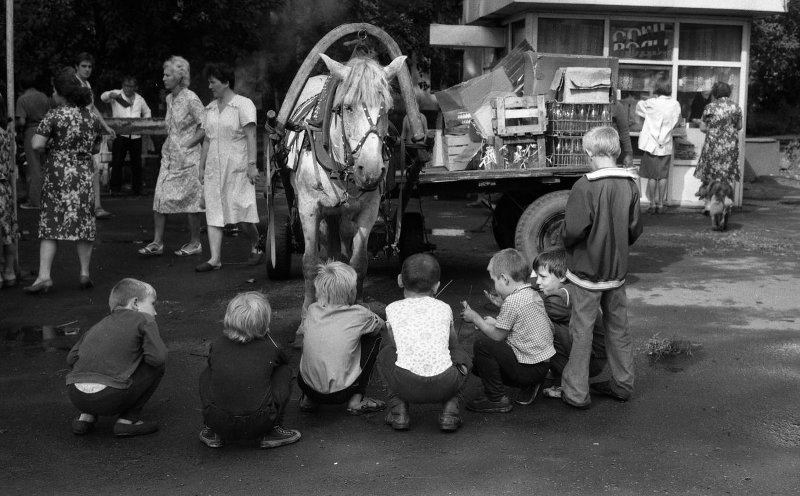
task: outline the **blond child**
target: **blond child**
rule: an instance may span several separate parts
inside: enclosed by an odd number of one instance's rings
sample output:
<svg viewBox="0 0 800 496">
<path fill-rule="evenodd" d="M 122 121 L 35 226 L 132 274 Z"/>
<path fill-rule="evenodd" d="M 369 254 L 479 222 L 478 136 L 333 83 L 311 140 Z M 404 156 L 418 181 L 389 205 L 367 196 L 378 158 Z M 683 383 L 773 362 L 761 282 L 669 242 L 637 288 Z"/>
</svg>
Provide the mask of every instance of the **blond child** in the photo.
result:
<svg viewBox="0 0 800 496">
<path fill-rule="evenodd" d="M 228 304 L 224 320 L 223 334 L 212 343 L 209 353 L 207 367 L 200 375 L 200 394 L 205 425 L 199 435 L 200 440 L 210 448 L 221 448 L 224 443 L 234 440 L 258 440 L 261 448 L 273 448 L 293 443 L 301 438 L 301 432 L 283 428 L 282 423 L 285 410 L 290 398 L 292 374 L 286 354 L 270 335 L 271 307 L 265 295 L 256 291 L 237 294 Z"/>
<path fill-rule="evenodd" d="M 149 434 L 158 431 L 157 423 L 139 419 L 141 410 L 157 388 L 163 375 L 168 351 L 160 335 L 155 319 L 156 290 L 150 285 L 136 279 L 126 278 L 117 283 L 112 289 L 109 298 L 110 314 L 87 331 L 72 348 L 67 357 L 67 363 L 71 369 L 66 378 L 69 399 L 82 413 L 72 423 L 73 434 L 84 435 L 93 430 L 98 416 L 119 416 L 112 430 L 116 436 L 125 437 Z"/>
<path fill-rule="evenodd" d="M 440 267 L 435 258 L 428 254 L 415 254 L 405 260 L 397 283 L 404 293 L 404 299 L 392 303 L 386 307 L 388 343 L 381 351 L 378 357 L 378 366 L 390 395 L 390 409 L 384 422 L 396 430 L 407 430 L 410 426 L 409 403 L 442 403 L 443 407 L 439 417 L 439 428 L 445 432 L 454 432 L 463 424 L 460 412 L 464 387 L 472 361 L 467 353 L 459 348 L 450 306 L 434 297 L 440 285 Z"/>
<path fill-rule="evenodd" d="M 594 324 L 600 308 L 605 328 L 605 346 L 612 377 L 609 382 L 594 384 L 595 391 L 622 401 L 629 399 L 632 393 L 634 380 L 632 340 L 628 331 L 627 300 L 624 283 L 628 270 L 629 247 L 641 235 L 643 227 L 640 221 L 639 191 L 636 173 L 616 166 L 616 160 L 620 152 L 618 133 L 611 127 L 596 127 L 584 134 L 583 147 L 589 158 L 592 171 L 579 179 L 571 190 L 566 209 L 563 236 L 567 265 L 566 277 L 573 284 L 571 317 L 569 327 L 572 344 L 569 358 L 562 375 L 563 401 L 573 407 L 584 409 L 590 406 L 589 376 Z"/>
<path fill-rule="evenodd" d="M 298 378 L 298 385 L 302 391 L 300 406 L 301 411 L 310 412 L 315 411 L 319 404 L 347 404 L 347 413 L 356 416 L 385 409 L 385 402 L 367 397 L 366 392 L 381 342 L 380 333 L 385 326 L 384 320 L 363 306 L 355 304 L 357 292 L 357 274 L 351 266 L 341 262 L 330 261 L 318 266 L 314 283 L 318 300 L 309 307 L 306 319 L 306 328 Z"/>
<path fill-rule="evenodd" d="M 485 396 L 467 403 L 467 410 L 484 413 L 504 413 L 513 410 L 513 405 L 506 392 L 506 384 L 521 389 L 516 403 L 526 405 L 533 402 L 550 367 L 549 360 L 555 353 L 551 323 L 547 316 L 542 299 L 529 282 L 530 268 L 525 258 L 518 250 L 508 248 L 496 253 L 491 259 L 487 268 L 496 292 L 503 299 L 498 318 L 480 316 L 464 301 L 462 315 L 463 321 L 472 323 L 485 335 L 474 342 L 474 374 L 481 378 Z"/>
</svg>

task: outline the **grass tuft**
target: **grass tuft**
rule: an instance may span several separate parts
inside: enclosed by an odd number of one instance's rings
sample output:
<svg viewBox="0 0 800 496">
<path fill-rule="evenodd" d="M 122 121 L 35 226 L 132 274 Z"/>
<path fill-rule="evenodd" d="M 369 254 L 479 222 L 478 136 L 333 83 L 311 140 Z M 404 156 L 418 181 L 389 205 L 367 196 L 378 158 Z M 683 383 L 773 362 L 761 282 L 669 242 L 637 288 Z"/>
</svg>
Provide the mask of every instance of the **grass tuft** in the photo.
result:
<svg viewBox="0 0 800 496">
<path fill-rule="evenodd" d="M 694 350 L 700 348 L 702 344 L 693 342 L 673 336 L 672 338 L 660 338 L 657 333 L 647 341 L 645 349 L 646 354 L 656 360 L 666 357 L 684 354 L 688 356 L 692 356 Z"/>
</svg>

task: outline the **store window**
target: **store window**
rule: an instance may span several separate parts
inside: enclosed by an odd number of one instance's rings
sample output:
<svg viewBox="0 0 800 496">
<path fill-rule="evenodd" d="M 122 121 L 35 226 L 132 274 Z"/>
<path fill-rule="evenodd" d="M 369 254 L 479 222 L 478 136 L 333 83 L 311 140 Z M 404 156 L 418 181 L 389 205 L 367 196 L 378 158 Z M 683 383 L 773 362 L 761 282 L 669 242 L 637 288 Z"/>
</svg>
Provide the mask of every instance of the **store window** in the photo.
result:
<svg viewBox="0 0 800 496">
<path fill-rule="evenodd" d="M 619 79 L 617 87 L 620 91 L 620 102 L 627 111 L 630 130 L 636 132 L 641 130 L 642 122 L 634 115 L 637 101 L 652 97 L 656 81 L 663 78 L 671 81 L 671 66 L 651 65 L 621 65 L 619 69 Z"/>
<path fill-rule="evenodd" d="M 740 83 L 740 68 L 696 66 L 681 66 L 678 70 L 678 88 L 677 97 L 682 109 L 683 116 L 690 121 L 701 118 L 704 107 L 710 102 L 711 88 L 715 82 L 724 82 L 730 85 L 732 89 L 731 99 L 738 104 L 738 90 Z"/>
<path fill-rule="evenodd" d="M 680 27 L 679 60 L 736 61 L 741 61 L 742 41 L 742 27 L 726 25 L 708 25 L 681 23 Z"/>
<path fill-rule="evenodd" d="M 604 20 L 548 18 L 539 18 L 538 23 L 537 52 L 579 55 L 591 55 L 602 56 L 604 45 Z"/>
<path fill-rule="evenodd" d="M 625 59 L 662 60 L 670 60 L 672 56 L 672 49 L 674 37 L 674 23 L 643 21 L 630 21 L 612 20 L 610 24 L 610 56 Z"/>
</svg>

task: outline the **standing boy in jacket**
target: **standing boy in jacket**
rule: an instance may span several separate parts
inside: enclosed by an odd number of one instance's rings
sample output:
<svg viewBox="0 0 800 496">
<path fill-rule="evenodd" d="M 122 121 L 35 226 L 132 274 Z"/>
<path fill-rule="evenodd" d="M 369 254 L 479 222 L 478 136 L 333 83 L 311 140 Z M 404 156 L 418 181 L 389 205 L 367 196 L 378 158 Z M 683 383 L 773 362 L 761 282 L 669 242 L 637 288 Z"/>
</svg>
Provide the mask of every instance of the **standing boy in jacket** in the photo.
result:
<svg viewBox="0 0 800 496">
<path fill-rule="evenodd" d="M 593 391 L 624 401 L 629 399 L 633 391 L 634 378 L 632 341 L 628 331 L 627 299 L 624 285 L 628 270 L 629 247 L 641 234 L 639 195 L 635 172 L 615 166 L 620 152 L 619 135 L 612 127 L 598 127 L 590 130 L 583 137 L 584 151 L 589 155 L 592 171 L 579 179 L 572 188 L 567 204 L 563 235 L 567 259 L 567 277 L 574 285 L 574 298 L 569 330 L 573 341 L 569 359 L 562 376 L 562 400 L 570 406 L 587 409 L 591 402 L 589 394 L 589 365 L 592 347 L 592 332 L 598 308 L 602 308 L 606 330 L 605 343 L 612 377 L 608 382 L 593 385 Z"/>
</svg>

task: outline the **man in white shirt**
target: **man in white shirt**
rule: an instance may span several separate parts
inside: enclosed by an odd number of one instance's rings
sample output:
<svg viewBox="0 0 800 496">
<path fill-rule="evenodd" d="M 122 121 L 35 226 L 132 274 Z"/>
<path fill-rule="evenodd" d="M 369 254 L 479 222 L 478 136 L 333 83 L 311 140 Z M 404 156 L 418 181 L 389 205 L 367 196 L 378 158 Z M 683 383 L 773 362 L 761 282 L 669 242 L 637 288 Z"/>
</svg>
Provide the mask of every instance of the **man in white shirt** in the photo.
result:
<svg viewBox="0 0 800 496">
<path fill-rule="evenodd" d="M 141 154 L 142 150 L 142 140 L 140 135 L 120 135 L 114 139 L 112 147 L 112 156 L 110 186 L 112 192 L 117 193 L 121 190 L 122 180 L 122 168 L 126 154 L 130 154 L 130 163 L 132 179 L 132 195 L 141 195 L 142 179 Z M 131 76 L 126 76 L 123 80 L 122 89 L 106 91 L 101 96 L 102 101 L 111 105 L 113 118 L 151 118 L 151 110 L 142 96 L 137 93 L 137 80 Z"/>
</svg>

